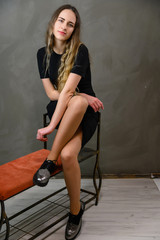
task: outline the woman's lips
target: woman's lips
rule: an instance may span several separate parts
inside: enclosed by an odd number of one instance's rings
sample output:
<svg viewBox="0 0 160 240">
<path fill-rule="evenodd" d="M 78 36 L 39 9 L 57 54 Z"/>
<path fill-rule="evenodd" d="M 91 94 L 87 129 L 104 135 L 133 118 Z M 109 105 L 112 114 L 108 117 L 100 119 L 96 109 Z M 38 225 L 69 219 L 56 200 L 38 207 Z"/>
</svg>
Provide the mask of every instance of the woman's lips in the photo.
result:
<svg viewBox="0 0 160 240">
<path fill-rule="evenodd" d="M 60 34 L 65 35 L 67 33 L 60 31 L 58 31 Z"/>
</svg>

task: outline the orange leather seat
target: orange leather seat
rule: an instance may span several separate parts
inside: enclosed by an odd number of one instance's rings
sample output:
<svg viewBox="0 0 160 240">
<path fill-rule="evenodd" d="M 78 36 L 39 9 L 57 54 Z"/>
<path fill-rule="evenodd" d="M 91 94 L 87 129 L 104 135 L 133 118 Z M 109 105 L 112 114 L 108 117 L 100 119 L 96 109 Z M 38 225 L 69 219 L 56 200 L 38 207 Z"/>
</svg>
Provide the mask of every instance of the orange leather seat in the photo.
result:
<svg viewBox="0 0 160 240">
<path fill-rule="evenodd" d="M 24 156 L 0 166 L 0 200 L 4 200 L 3 201 L 16 194 L 34 185 L 33 182 L 33 176 L 38 169 L 42 164 L 48 155 L 50 150 L 42 149 Z M 58 172 L 62 171 L 62 167 L 60 158 L 59 156 L 58 163 L 58 168 L 52 175 L 52 176 L 58 173 Z"/>
</svg>

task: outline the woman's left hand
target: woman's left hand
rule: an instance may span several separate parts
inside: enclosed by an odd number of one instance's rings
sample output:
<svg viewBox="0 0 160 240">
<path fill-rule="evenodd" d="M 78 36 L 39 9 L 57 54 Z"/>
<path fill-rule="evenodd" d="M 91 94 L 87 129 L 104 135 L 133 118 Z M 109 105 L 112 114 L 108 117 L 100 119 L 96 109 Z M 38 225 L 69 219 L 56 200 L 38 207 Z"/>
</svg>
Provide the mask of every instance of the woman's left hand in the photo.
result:
<svg viewBox="0 0 160 240">
<path fill-rule="evenodd" d="M 45 136 L 51 133 L 52 131 L 53 133 L 53 130 L 50 126 L 49 124 L 48 126 L 44 128 L 38 129 L 36 139 L 44 142 L 48 141 L 48 138 Z"/>
<path fill-rule="evenodd" d="M 88 105 L 92 107 L 95 112 L 99 111 L 101 108 L 103 111 L 104 108 L 103 103 L 96 97 L 83 93 L 79 93 L 79 95 L 85 97 L 87 99 L 88 103 Z"/>
<path fill-rule="evenodd" d="M 100 109 L 104 109 L 103 103 L 96 97 L 90 96 L 88 94 L 88 104 L 92 107 L 95 112 L 99 111 Z"/>
</svg>

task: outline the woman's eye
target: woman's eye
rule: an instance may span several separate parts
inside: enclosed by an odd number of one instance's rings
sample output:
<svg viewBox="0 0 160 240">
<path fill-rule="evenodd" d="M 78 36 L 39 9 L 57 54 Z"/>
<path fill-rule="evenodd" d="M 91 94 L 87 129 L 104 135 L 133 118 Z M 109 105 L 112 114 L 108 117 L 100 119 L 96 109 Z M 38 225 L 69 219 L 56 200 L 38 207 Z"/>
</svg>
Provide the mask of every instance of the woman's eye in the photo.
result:
<svg viewBox="0 0 160 240">
<path fill-rule="evenodd" d="M 69 24 L 70 27 L 74 27 L 73 24 Z"/>
<path fill-rule="evenodd" d="M 58 19 L 59 22 L 63 22 L 63 20 L 62 19 Z"/>
</svg>

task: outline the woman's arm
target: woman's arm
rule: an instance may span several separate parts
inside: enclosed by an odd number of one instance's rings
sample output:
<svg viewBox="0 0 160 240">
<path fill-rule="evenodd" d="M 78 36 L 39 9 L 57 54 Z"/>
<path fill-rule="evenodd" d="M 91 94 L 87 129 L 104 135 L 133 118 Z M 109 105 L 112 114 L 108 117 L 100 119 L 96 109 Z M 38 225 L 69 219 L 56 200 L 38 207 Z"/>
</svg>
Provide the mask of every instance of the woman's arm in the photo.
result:
<svg viewBox="0 0 160 240">
<path fill-rule="evenodd" d="M 80 93 L 78 94 L 86 98 L 88 102 L 88 105 L 92 107 L 95 112 L 99 111 L 100 109 L 104 109 L 103 103 L 97 98 L 87 94 L 83 93 Z"/>
<path fill-rule="evenodd" d="M 53 116 L 51 120 L 50 125 L 53 129 L 53 131 L 61 119 L 64 113 L 71 98 L 72 98 L 76 88 L 81 78 L 81 76 L 73 73 L 70 73 L 65 85 L 62 91 L 59 96 L 58 102 Z"/>
<path fill-rule="evenodd" d="M 49 99 L 53 101 L 54 100 L 58 100 L 59 96 L 59 92 L 54 88 L 49 78 L 43 78 L 42 81 L 45 91 Z"/>
<path fill-rule="evenodd" d="M 70 73 L 66 83 L 62 91 L 59 95 L 58 102 L 56 108 L 49 125 L 46 127 L 38 130 L 37 135 L 37 139 L 43 141 L 48 141 L 46 140 L 48 139 L 43 136 L 49 134 L 54 130 L 61 119 L 64 113 L 71 98 L 72 98 L 76 88 L 81 78 L 81 76 L 73 73 Z"/>
</svg>

